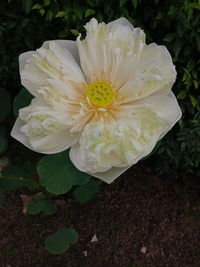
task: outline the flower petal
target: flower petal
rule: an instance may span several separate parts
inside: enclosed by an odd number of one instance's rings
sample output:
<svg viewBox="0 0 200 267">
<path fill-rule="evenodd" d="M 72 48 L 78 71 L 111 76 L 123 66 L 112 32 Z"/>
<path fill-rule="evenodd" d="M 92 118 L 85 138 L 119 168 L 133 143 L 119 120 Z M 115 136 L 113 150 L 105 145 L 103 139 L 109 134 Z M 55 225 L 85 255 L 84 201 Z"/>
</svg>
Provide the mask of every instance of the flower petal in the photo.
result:
<svg viewBox="0 0 200 267">
<path fill-rule="evenodd" d="M 174 66 L 170 55 L 167 49 L 163 46 L 159 46 L 153 43 L 144 47 L 139 57 L 135 63 L 132 68 L 133 75 L 120 89 L 120 93 L 123 100 L 122 101 L 123 104 L 133 102 L 133 101 L 147 97 L 147 96 L 159 91 L 164 91 L 169 92 L 174 84 L 176 77 L 176 71 Z"/>
<path fill-rule="evenodd" d="M 77 62 L 67 48 L 64 47 L 65 42 L 60 41 L 60 42 L 49 41 L 44 43 L 44 45 L 34 53 L 33 52 L 29 53 L 22 54 L 19 58 L 20 62 L 20 66 L 21 82 L 34 96 L 46 101 L 51 100 L 51 97 L 57 95 L 61 96 L 64 98 L 71 96 L 73 91 L 74 94 L 79 93 L 80 88 L 80 84 L 84 83 L 85 79 L 83 74 Z M 73 46 L 73 43 L 67 43 L 73 54 L 76 54 L 76 50 Z"/>
<path fill-rule="evenodd" d="M 113 167 L 118 167 L 113 169 L 113 173 L 120 173 L 119 168 L 123 168 L 122 171 L 128 168 L 150 153 L 159 139 L 160 135 L 163 130 L 163 122 L 157 115 L 155 112 L 145 108 L 144 112 L 132 116 L 132 120 L 128 120 L 124 119 L 113 123 L 109 125 L 105 124 L 103 120 L 100 122 L 87 124 L 85 127 L 78 144 L 71 149 L 71 159 L 74 164 L 79 170 L 93 174 L 106 172 Z M 113 174 L 113 177 L 117 174 Z"/>
<path fill-rule="evenodd" d="M 76 168 L 83 172 L 85 172 L 93 176 L 94 177 L 98 178 L 109 184 L 111 183 L 123 173 L 128 169 L 132 166 L 130 166 L 121 168 L 115 167 L 113 167 L 108 170 L 104 172 L 99 172 L 93 173 L 86 171 L 86 169 L 82 166 L 80 161 L 78 159 L 79 153 L 79 145 L 77 144 L 70 149 L 70 151 L 69 155 L 71 160 Z"/>
<path fill-rule="evenodd" d="M 42 153 L 49 154 L 57 153 L 63 151 L 72 146 L 79 140 L 79 134 L 72 134 L 67 123 L 67 118 L 64 111 L 54 110 L 47 106 L 43 103 L 35 99 L 34 99 L 29 107 L 24 108 L 19 111 L 19 117 L 16 122 L 10 135 L 19 141 L 32 150 Z"/>
<path fill-rule="evenodd" d="M 111 183 L 123 173 L 132 166 L 128 166 L 128 167 L 119 168 L 117 167 L 113 167 L 107 171 L 103 172 L 91 173 L 89 172 L 87 173 L 95 177 L 100 179 L 109 184 Z"/>
<path fill-rule="evenodd" d="M 52 41 L 58 44 L 58 45 L 64 49 L 67 49 L 72 55 L 75 59 L 78 64 L 80 63 L 80 59 L 79 58 L 77 45 L 75 41 L 67 40 L 54 40 Z M 37 51 L 27 51 L 29 52 L 22 53 L 19 57 L 19 70 L 21 71 L 23 69 L 28 58 L 29 58 Z M 47 48 L 48 50 L 49 46 L 49 42 L 53 42 L 51 41 L 47 41 L 43 43 L 43 47 Z"/>
<path fill-rule="evenodd" d="M 61 48 L 66 49 L 68 50 L 76 61 L 79 66 L 80 64 L 80 60 L 78 52 L 78 50 L 77 46 L 76 41 L 68 40 L 52 40 L 61 47 Z M 52 42 L 53 41 L 45 41 L 43 45 L 45 48 L 49 48 L 50 42 Z"/>
<path fill-rule="evenodd" d="M 28 58 L 29 58 L 36 52 L 34 51 L 29 51 L 24 53 L 19 56 L 19 71 L 21 71 L 24 67 Z"/>
<path fill-rule="evenodd" d="M 170 130 L 181 117 L 182 116 L 182 112 L 179 106 L 175 96 L 172 92 L 167 93 L 169 94 L 159 92 L 147 97 L 137 102 L 133 108 L 133 112 L 140 112 L 146 108 L 153 110 L 157 115 L 163 122 L 164 128 L 163 126 L 163 130 L 160 135 L 160 139 Z"/>
<path fill-rule="evenodd" d="M 133 72 L 131 67 L 136 57 L 138 57 L 142 49 L 145 44 L 145 35 L 143 31 L 139 28 L 135 28 L 124 18 L 119 19 L 108 24 L 102 23 L 98 24 L 97 20 L 93 18 L 85 27 L 87 32 L 86 37 L 82 42 L 80 39 L 80 35 L 77 39 L 77 43 L 80 57 L 81 65 L 86 77 L 88 82 L 91 82 L 97 80 L 107 80 L 112 83 L 113 87 L 116 88 L 120 87 L 124 83 L 126 82 L 127 78 L 131 76 Z"/>
<path fill-rule="evenodd" d="M 107 24 L 108 30 L 111 31 L 112 31 L 112 28 L 115 27 L 126 26 L 130 28 L 131 30 L 135 30 L 134 29 L 133 25 L 125 18 L 123 17 L 120 18 L 115 20 Z"/>
</svg>

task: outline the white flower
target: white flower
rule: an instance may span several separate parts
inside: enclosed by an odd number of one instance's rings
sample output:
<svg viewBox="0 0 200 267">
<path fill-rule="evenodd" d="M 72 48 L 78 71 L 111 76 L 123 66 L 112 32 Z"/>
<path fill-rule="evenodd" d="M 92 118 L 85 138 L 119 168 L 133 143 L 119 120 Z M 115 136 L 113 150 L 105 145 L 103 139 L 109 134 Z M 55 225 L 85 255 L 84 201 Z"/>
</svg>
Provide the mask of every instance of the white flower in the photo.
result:
<svg viewBox="0 0 200 267">
<path fill-rule="evenodd" d="M 13 128 L 11 135 L 26 146 L 35 151 L 47 154 L 60 152 L 71 147 L 70 157 L 74 165 L 80 170 L 91 174 L 109 183 L 116 179 L 124 171 L 151 152 L 158 140 L 166 134 L 181 117 L 181 111 L 174 95 L 171 90 L 176 78 L 176 72 L 170 54 L 164 46 L 159 46 L 154 43 L 147 45 L 145 41 L 145 34 L 141 29 L 133 27 L 126 19 L 122 18 L 107 24 L 103 23 L 98 24 L 97 20 L 93 18 L 86 26 L 86 37 L 83 41 L 78 37 L 76 41 L 57 40 L 45 42 L 40 49 L 22 54 L 19 58 L 20 66 L 21 82 L 34 97 L 30 106 L 24 108 L 19 111 L 19 116 Z"/>
</svg>

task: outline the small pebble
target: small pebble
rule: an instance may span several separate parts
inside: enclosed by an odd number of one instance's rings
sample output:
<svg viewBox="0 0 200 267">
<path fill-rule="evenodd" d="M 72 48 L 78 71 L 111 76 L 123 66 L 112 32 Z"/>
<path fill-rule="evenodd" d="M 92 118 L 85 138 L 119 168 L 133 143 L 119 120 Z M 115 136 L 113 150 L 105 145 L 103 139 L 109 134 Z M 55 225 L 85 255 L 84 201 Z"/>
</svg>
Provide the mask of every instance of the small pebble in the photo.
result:
<svg viewBox="0 0 200 267">
<path fill-rule="evenodd" d="M 98 240 L 96 234 L 94 234 L 90 242 L 93 243 L 93 242 L 97 242 Z"/>
<path fill-rule="evenodd" d="M 147 250 L 148 249 L 144 246 L 143 246 L 140 251 L 141 253 L 146 254 Z"/>
<path fill-rule="evenodd" d="M 84 256 L 87 257 L 87 253 L 88 255 L 87 251 L 83 251 Z"/>
</svg>

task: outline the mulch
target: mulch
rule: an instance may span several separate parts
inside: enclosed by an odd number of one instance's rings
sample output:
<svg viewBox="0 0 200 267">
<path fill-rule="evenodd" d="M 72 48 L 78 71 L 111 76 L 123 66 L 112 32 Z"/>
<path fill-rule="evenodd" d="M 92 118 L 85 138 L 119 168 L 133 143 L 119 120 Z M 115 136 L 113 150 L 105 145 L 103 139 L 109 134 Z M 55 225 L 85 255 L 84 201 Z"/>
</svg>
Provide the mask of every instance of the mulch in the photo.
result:
<svg viewBox="0 0 200 267">
<path fill-rule="evenodd" d="M 41 215 L 34 216 L 22 213 L 22 202 L 19 191 L 8 193 L 6 202 L 0 210 L 0 267 L 27 267 L 31 266 L 38 267 L 140 267 L 148 266 L 153 267 L 200 267 L 200 181 L 198 177 L 186 176 L 171 182 L 166 175 L 161 178 L 153 174 L 143 163 L 138 163 L 110 185 L 101 183 L 99 192 L 86 204 L 76 203 L 71 196 L 60 196 L 66 201 L 65 205 L 59 205 L 57 213 L 53 216 Z M 77 244 L 72 246 L 66 253 L 59 255 L 52 255 L 47 252 L 44 243 L 46 236 L 53 233 L 60 227 L 74 227 L 80 236 Z M 97 242 L 90 242 L 95 233 L 97 238 Z"/>
</svg>

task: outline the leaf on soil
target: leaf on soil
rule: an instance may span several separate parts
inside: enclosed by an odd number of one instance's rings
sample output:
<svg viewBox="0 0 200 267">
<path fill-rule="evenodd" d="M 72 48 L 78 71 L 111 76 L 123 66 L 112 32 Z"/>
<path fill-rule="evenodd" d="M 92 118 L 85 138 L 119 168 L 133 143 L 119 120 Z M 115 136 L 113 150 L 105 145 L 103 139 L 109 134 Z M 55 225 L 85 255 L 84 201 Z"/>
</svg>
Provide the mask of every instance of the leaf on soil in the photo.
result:
<svg viewBox="0 0 200 267">
<path fill-rule="evenodd" d="M 67 192 L 71 189 L 73 185 L 80 185 L 84 184 L 88 182 L 91 176 L 76 169 L 74 165 L 72 163 L 69 158 L 68 151 L 63 151 L 65 152 L 55 154 L 53 155 L 44 156 L 39 162 L 37 168 L 38 173 L 40 177 L 40 181 L 42 185 L 46 188 L 47 191 L 56 195 L 58 195 L 63 194 Z"/>
<path fill-rule="evenodd" d="M 87 184 L 81 185 L 75 189 L 73 193 L 75 200 L 81 203 L 85 203 L 89 201 L 98 190 L 98 185 L 96 181 L 89 181 Z"/>
<path fill-rule="evenodd" d="M 58 230 L 57 231 L 57 232 L 53 234 L 48 236 L 45 241 L 45 245 L 48 251 L 52 254 L 59 254 L 63 253 L 68 250 L 71 244 L 75 244 L 76 243 L 78 239 L 78 235 L 76 231 L 74 229 L 65 227 Z"/>
<path fill-rule="evenodd" d="M 46 199 L 46 196 L 40 193 L 33 196 L 32 202 L 31 200 L 28 204 L 28 213 L 34 215 L 38 214 L 42 212 L 46 213 L 47 215 L 51 215 L 55 213 L 57 211 L 57 207 L 52 200 L 48 199 Z"/>
</svg>

